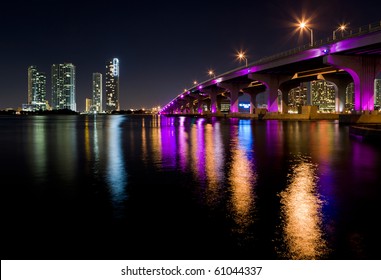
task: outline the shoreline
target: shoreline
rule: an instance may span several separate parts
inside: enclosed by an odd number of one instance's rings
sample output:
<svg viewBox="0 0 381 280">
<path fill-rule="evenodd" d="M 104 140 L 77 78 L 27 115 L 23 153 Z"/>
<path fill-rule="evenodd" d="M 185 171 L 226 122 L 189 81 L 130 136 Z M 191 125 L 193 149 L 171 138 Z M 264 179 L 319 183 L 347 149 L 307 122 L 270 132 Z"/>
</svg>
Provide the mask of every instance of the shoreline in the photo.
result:
<svg viewBox="0 0 381 280">
<path fill-rule="evenodd" d="M 262 114 L 234 113 L 208 113 L 204 114 L 165 114 L 165 116 L 169 116 L 178 117 L 182 116 L 187 117 L 203 117 L 207 118 L 211 117 L 228 118 L 237 118 L 259 120 L 269 120 L 292 121 L 308 121 L 331 120 L 336 120 L 343 124 L 381 124 L 381 114 L 348 114 L 326 113 L 304 114 L 290 114 L 270 113 Z"/>
</svg>

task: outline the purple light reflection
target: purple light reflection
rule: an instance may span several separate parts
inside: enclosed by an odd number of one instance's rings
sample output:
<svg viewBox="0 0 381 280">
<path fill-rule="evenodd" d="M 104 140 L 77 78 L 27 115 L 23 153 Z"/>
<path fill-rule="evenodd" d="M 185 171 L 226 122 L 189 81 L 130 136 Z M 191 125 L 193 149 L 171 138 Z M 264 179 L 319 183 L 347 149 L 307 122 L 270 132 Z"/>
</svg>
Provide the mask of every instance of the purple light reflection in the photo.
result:
<svg viewBox="0 0 381 280">
<path fill-rule="evenodd" d="M 176 160 L 177 146 L 175 134 L 175 130 L 174 121 L 175 117 L 171 117 L 169 118 L 163 118 L 162 120 L 160 132 L 161 142 L 162 167 L 165 168 L 175 168 L 176 166 Z"/>
<path fill-rule="evenodd" d="M 178 133 L 178 139 L 177 139 L 179 155 L 180 163 L 179 162 L 181 171 L 185 171 L 187 167 L 188 160 L 189 154 L 189 147 L 188 142 L 189 144 L 188 134 L 186 130 L 185 123 L 185 117 L 181 116 L 179 119 L 179 123 L 180 125 L 178 128 L 179 132 Z"/>
</svg>

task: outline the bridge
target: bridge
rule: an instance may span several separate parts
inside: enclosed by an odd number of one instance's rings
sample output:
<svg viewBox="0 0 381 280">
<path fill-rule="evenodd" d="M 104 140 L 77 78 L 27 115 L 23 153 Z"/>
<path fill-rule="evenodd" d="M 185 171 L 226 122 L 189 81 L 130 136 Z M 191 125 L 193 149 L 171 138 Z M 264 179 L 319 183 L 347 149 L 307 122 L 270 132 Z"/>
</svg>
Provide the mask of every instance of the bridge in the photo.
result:
<svg viewBox="0 0 381 280">
<path fill-rule="evenodd" d="M 221 102 L 228 102 L 230 106 L 230 113 L 239 113 L 238 104 L 239 96 L 245 94 L 250 97 L 250 114 L 255 113 L 257 95 L 265 92 L 267 97 L 267 112 L 288 114 L 288 94 L 291 89 L 298 87 L 301 83 L 318 80 L 324 80 L 333 84 L 335 88 L 335 109 L 338 114 L 344 111 L 346 88 L 350 83 L 354 83 L 354 110 L 358 113 L 370 112 L 374 110 L 374 94 L 376 77 L 381 74 L 381 21 L 352 30 L 348 33 L 318 41 L 262 59 L 232 70 L 200 83 L 181 93 L 161 109 L 160 114 L 200 114 L 204 112 L 203 106 L 207 108 L 209 113 L 216 114 L 221 113 Z"/>
</svg>

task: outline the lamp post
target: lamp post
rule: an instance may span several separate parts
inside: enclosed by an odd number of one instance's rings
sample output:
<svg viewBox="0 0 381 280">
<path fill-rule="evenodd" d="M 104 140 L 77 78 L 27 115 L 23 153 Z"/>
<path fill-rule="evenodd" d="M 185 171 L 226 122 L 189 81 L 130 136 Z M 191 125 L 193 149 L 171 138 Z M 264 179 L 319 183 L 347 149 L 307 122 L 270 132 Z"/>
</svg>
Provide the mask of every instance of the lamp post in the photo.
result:
<svg viewBox="0 0 381 280">
<path fill-rule="evenodd" d="M 313 46 L 313 30 L 307 26 L 305 22 L 301 22 L 299 25 L 300 28 L 302 29 L 306 29 L 310 31 L 310 46 Z"/>
<path fill-rule="evenodd" d="M 211 77 L 215 78 L 215 74 L 213 70 L 209 69 L 211 70 L 208 70 L 208 75 Z"/>
<path fill-rule="evenodd" d="M 237 54 L 237 57 L 239 60 L 243 60 L 244 59 L 246 63 L 246 67 L 248 67 L 248 61 L 246 57 L 244 52 L 240 52 Z"/>
<path fill-rule="evenodd" d="M 343 24 L 341 25 L 337 28 L 337 29 L 333 31 L 333 40 L 337 39 L 336 38 L 336 31 L 341 31 L 343 37 L 343 34 L 344 30 L 345 32 L 346 26 L 347 25 Z"/>
</svg>

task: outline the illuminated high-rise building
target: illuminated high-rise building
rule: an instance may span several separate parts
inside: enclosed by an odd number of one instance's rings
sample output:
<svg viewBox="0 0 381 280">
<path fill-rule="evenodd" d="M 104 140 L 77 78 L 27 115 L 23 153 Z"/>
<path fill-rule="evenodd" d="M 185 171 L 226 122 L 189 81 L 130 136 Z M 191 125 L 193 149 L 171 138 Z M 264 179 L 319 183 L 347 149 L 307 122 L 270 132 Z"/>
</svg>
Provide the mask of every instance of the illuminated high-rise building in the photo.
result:
<svg viewBox="0 0 381 280">
<path fill-rule="evenodd" d="M 352 82 L 347 86 L 346 91 L 345 104 L 345 108 L 347 111 L 351 111 L 354 110 L 354 83 Z"/>
<path fill-rule="evenodd" d="M 71 63 L 65 63 L 63 64 L 53 64 L 51 69 L 52 81 L 52 109 L 68 109 L 76 112 L 76 103 L 75 70 L 75 66 Z"/>
<path fill-rule="evenodd" d="M 114 58 L 106 62 L 105 90 L 106 88 L 106 112 L 109 113 L 120 110 L 119 103 L 119 62 L 118 58 Z"/>
<path fill-rule="evenodd" d="M 92 80 L 92 112 L 95 113 L 101 113 L 102 111 L 102 74 L 100 73 L 93 73 Z"/>
<path fill-rule="evenodd" d="M 288 108 L 288 112 L 291 113 L 297 113 L 301 111 L 302 106 L 303 106 L 307 105 L 307 101 L 308 89 L 307 83 L 301 83 L 300 86 L 290 90 L 288 93 L 288 103 L 289 101 Z"/>
<path fill-rule="evenodd" d="M 85 112 L 88 113 L 93 112 L 93 103 L 91 98 L 86 98 L 85 103 Z"/>
<path fill-rule="evenodd" d="M 316 105 L 319 109 L 320 112 L 335 112 L 335 94 L 336 94 L 334 85 L 331 83 L 321 80 L 311 81 L 311 97 L 312 105 Z"/>
<path fill-rule="evenodd" d="M 31 111 L 46 110 L 46 74 L 42 72 L 39 72 L 36 66 L 28 66 L 28 97 L 27 106 Z"/>
</svg>

